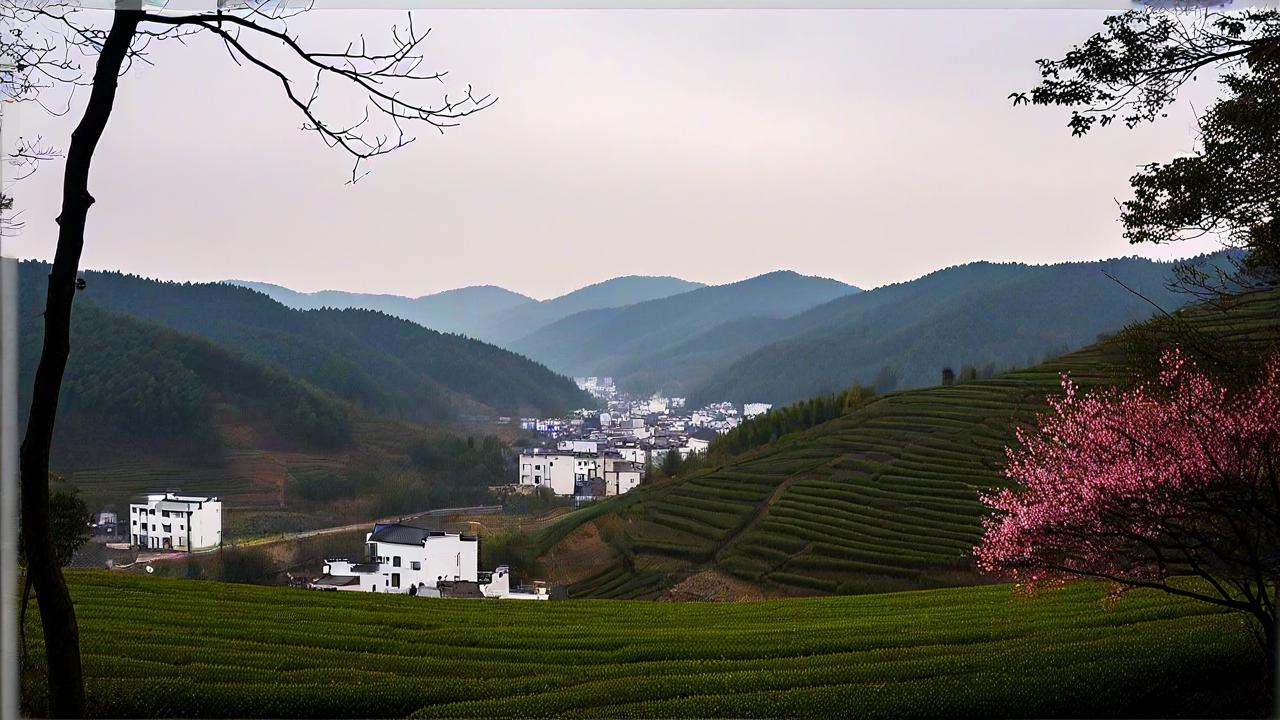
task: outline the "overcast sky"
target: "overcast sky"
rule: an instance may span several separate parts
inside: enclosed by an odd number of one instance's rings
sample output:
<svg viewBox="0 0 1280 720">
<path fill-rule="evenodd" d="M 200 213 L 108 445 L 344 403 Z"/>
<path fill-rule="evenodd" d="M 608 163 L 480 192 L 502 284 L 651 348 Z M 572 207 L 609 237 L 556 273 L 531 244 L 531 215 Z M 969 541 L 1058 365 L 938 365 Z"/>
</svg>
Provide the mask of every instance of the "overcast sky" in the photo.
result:
<svg viewBox="0 0 1280 720">
<path fill-rule="evenodd" d="M 301 116 L 283 100 L 278 84 L 252 67 L 238 67 L 209 39 L 153 46 L 150 66 L 126 74 L 90 180 L 94 196 L 83 266 L 179 280 L 255 279 L 304 290 L 333 289 L 418 295 L 466 285 L 495 284 L 542 299 L 621 274 L 662 274 L 719 284 L 782 268 L 832 277 L 866 288 L 909 279 L 939 268 L 979 259 L 1045 262 L 1156 253 L 1123 242 L 1115 200 L 1128 197 L 1127 179 L 1139 165 L 1193 149 L 1193 108 L 1202 108 L 1215 89 L 1204 81 L 1160 123 L 1131 131 L 1118 127 L 1075 140 L 1065 127 L 1066 111 L 1011 107 L 1007 94 L 1035 83 L 1035 58 L 1057 55 L 1101 26 L 1099 11 L 418 11 L 414 23 L 431 27 L 427 65 L 450 71 L 450 85 L 498 94 L 498 104 L 442 135 L 422 131 L 414 144 L 369 166 L 372 173 L 351 187 L 349 159 L 300 129 Z M 5 255 L 52 257 L 62 164 L 52 161 L 15 189 L 26 229 L 6 242 Z M 331 46 L 365 31 L 372 41 L 404 13 L 316 11 L 293 26 L 307 44 Z M 64 146 L 85 93 L 62 119 L 23 108 L 20 131 Z M 1205 245 L 1159 251 L 1162 258 L 1199 252 Z M 331 100 L 331 111 L 349 114 L 359 106 Z M 423 86 L 424 97 L 435 98 L 449 87 Z"/>
</svg>

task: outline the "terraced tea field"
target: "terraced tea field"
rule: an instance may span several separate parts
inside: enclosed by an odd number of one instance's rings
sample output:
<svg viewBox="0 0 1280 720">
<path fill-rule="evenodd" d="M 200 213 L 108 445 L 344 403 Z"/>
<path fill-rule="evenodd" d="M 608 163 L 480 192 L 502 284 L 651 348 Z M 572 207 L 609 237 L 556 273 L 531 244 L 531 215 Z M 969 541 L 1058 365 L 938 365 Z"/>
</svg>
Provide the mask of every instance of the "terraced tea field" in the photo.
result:
<svg viewBox="0 0 1280 720">
<path fill-rule="evenodd" d="M 569 578 L 571 597 L 654 598 L 689 577 L 707 571 L 727 574 L 770 595 L 876 592 L 966 584 L 981 581 L 972 569 L 969 552 L 978 540 L 984 510 L 979 493 L 1003 485 L 1004 448 L 1013 442 L 1016 426 L 1032 424 L 1047 395 L 1057 393 L 1062 371 L 1084 386 L 1127 382 L 1133 374 L 1132 334 L 1078 351 L 1037 367 L 981 381 L 887 395 L 843 417 L 691 477 L 644 486 L 626 496 L 574 516 L 528 541 L 541 554 L 588 522 L 595 523 L 619 561 L 593 577 Z M 1228 312 L 1203 309 L 1178 314 L 1220 346 L 1260 353 L 1280 339 L 1280 292 L 1247 295 Z"/>
<path fill-rule="evenodd" d="M 878 595 L 721 604 L 584 601 L 537 603 L 421 599 L 404 596 L 332 593 L 73 570 L 67 574 L 80 623 L 89 712 L 95 717 L 582 717 L 792 716 L 897 717 L 946 716 L 1241 716 L 1256 713 L 1260 655 L 1237 616 L 1151 592 L 1133 593 L 1108 612 L 1099 603 L 1102 587 L 1084 583 L 1046 592 L 1037 598 L 1015 598 L 1006 585 Z M 29 653 L 40 658 L 38 613 L 29 613 Z M 26 685 L 26 700 L 42 696 L 38 677 Z"/>
</svg>

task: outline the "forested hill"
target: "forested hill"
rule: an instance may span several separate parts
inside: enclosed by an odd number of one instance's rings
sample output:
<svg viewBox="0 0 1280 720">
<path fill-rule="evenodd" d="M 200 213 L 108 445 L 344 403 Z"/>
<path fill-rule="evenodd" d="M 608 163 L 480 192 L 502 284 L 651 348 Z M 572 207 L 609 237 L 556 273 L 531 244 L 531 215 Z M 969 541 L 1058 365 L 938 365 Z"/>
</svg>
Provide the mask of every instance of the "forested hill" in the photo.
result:
<svg viewBox="0 0 1280 720">
<path fill-rule="evenodd" d="M 250 417 L 276 444 L 330 449 L 346 447 L 352 433 L 349 405 L 282 372 L 197 337 L 104 310 L 83 297 L 77 302 L 72 322 L 72 349 L 62 387 L 54 446 L 54 469 L 63 469 L 121 459 L 139 452 L 180 461 L 199 461 L 218 456 L 222 443 L 216 416 L 221 402 Z M 42 314 L 43 286 L 23 281 L 19 301 L 19 393 L 20 423 L 25 427 L 32 385 L 43 339 Z"/>
<path fill-rule="evenodd" d="M 99 307 L 200 336 L 221 346 L 276 367 L 294 378 L 312 384 L 373 413 L 421 422 L 442 422 L 461 416 L 510 414 L 555 415 L 594 403 L 572 381 L 512 352 L 460 336 L 436 332 L 399 318 L 368 310 L 293 310 L 253 290 L 226 284 L 163 282 L 115 272 L 84 272 L 87 288 L 79 294 Z M 23 262 L 20 268 L 21 284 L 43 286 L 49 269 L 45 263 Z"/>
<path fill-rule="evenodd" d="M 1233 372 L 1280 349 L 1280 291 L 1267 291 L 1191 308 L 1127 329 L 1113 338 L 1033 367 L 987 379 L 867 397 L 857 391 L 768 414 L 753 425 L 762 432 L 723 438 L 700 470 L 669 480 L 660 480 L 568 516 L 555 526 L 510 541 L 512 562 L 532 564 L 535 557 L 547 575 L 569 586 L 570 597 L 649 597 L 723 599 L 721 588 L 749 596 L 865 592 L 979 583 L 970 552 L 981 536 L 981 520 L 990 512 L 978 495 L 1006 485 L 1004 448 L 1015 442 L 1015 427 L 1032 425 L 1047 396 L 1060 395 L 1063 371 L 1085 388 L 1129 382 L 1137 371 L 1149 371 L 1162 351 L 1178 341 L 1194 356 L 1196 347 L 1213 347 L 1214 358 L 1231 358 Z"/>
<path fill-rule="evenodd" d="M 1174 264 L 1128 257 L 1115 260 L 1036 266 L 1013 263 L 978 262 L 941 270 L 918 279 L 843 297 L 782 321 L 755 321 L 734 329 L 738 342 L 717 338 L 722 356 L 729 347 L 743 348 L 735 361 L 727 362 L 689 393 L 691 403 L 718 401 L 786 403 L 843 388 L 854 382 L 876 385 L 882 391 L 938 384 L 944 366 L 958 373 L 967 365 L 986 375 L 1036 363 L 1095 341 L 1101 334 L 1113 332 L 1158 313 L 1151 303 L 1171 311 L 1191 300 L 1191 295 L 1169 289 Z M 673 353 L 673 361 L 709 351 L 694 344 Z M 1210 264 L 1224 261 L 1220 254 L 1200 260 Z"/>
<path fill-rule="evenodd" d="M 314 528 L 433 507 L 476 504 L 490 500 L 487 487 L 509 481 L 511 451 L 496 437 L 465 436 L 405 421 L 373 415 L 282 370 L 194 335 L 104 309 L 85 296 L 76 302 L 71 331 L 72 348 L 62 388 L 50 467 L 75 487 L 90 506 L 114 505 L 118 510 L 140 493 L 168 490 L 217 495 L 225 502 L 224 529 L 230 537 Z M 25 426 L 42 338 L 43 283 L 24 282 L 20 290 L 20 418 Z"/>
</svg>

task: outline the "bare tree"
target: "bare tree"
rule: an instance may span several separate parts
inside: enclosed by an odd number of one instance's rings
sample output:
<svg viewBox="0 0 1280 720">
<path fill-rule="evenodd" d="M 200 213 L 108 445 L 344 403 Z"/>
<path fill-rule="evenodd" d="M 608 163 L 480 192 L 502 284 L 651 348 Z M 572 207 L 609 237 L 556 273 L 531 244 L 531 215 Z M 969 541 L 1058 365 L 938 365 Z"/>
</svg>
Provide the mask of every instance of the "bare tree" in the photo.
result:
<svg viewBox="0 0 1280 720">
<path fill-rule="evenodd" d="M 407 24 L 393 27 L 383 48 L 372 49 L 363 37 L 342 47 L 328 50 L 309 47 L 289 28 L 289 20 L 307 9 L 258 0 L 209 12 L 185 13 L 143 9 L 139 0 L 118 1 L 105 31 L 89 19 L 93 12 L 71 3 L 41 1 L 22 5 L 0 2 L 0 61 L 10 68 L 3 79 L 9 98 L 42 102 L 52 88 L 88 85 L 89 99 L 67 146 L 57 247 L 48 282 L 43 347 L 36 371 L 26 433 L 20 450 L 22 531 L 26 542 L 27 569 L 38 598 L 48 667 L 49 711 L 55 717 L 81 716 L 85 707 L 77 625 L 71 599 L 54 552 L 50 526 L 48 477 L 50 450 L 62 380 L 70 349 L 70 318 L 76 290 L 88 212 L 95 200 L 89 191 L 89 175 L 94 153 L 111 115 L 119 79 L 136 62 L 147 63 L 150 43 L 208 33 L 219 39 L 236 65 L 261 71 L 278 81 L 285 99 L 302 115 L 302 129 L 316 133 L 327 146 L 346 152 L 353 160 L 349 182 L 360 180 L 367 160 L 395 151 L 414 141 L 406 129 L 416 124 L 443 132 L 465 117 L 491 105 L 496 98 L 471 94 L 425 102 L 414 98 L 414 91 L 425 83 L 442 83 L 445 73 L 420 71 L 423 60 L 420 50 L 428 32 L 416 29 L 410 13 Z M 323 90 L 336 84 L 363 97 L 363 108 L 352 118 L 333 119 L 317 104 Z M 81 72 L 81 59 L 94 59 L 95 69 L 87 82 Z"/>
</svg>

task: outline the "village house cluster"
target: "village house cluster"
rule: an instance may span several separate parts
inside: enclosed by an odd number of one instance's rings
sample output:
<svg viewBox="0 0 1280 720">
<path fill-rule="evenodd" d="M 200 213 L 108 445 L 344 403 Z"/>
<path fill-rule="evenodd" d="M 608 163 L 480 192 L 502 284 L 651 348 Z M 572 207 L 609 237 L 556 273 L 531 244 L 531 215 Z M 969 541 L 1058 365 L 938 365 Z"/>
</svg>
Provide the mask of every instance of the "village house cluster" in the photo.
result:
<svg viewBox="0 0 1280 720">
<path fill-rule="evenodd" d="M 541 435 L 544 446 L 522 450 L 519 460 L 518 487 L 525 492 L 549 487 L 557 496 L 569 496 L 586 501 L 623 494 L 640 485 L 651 466 L 661 465 L 669 453 L 678 453 L 682 459 L 696 453 L 705 453 L 714 438 L 736 427 L 744 419 L 768 412 L 770 404 L 748 402 L 741 411 L 732 403 L 722 402 L 689 411 L 684 398 L 657 395 L 639 400 L 618 395 L 610 378 L 576 378 L 579 386 L 606 402 L 603 410 L 582 409 L 565 418 L 522 418 L 521 427 Z"/>
</svg>

